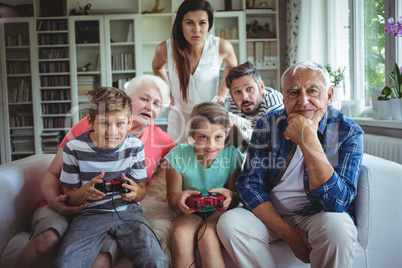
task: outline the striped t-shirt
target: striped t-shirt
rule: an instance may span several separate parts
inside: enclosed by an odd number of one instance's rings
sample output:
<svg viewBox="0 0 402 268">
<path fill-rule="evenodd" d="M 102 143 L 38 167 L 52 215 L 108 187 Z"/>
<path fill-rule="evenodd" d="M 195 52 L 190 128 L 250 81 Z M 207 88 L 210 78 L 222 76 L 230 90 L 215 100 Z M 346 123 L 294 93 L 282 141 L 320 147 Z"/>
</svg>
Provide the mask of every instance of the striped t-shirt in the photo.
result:
<svg viewBox="0 0 402 268">
<path fill-rule="evenodd" d="M 269 87 L 265 87 L 265 98 L 262 99 L 259 111 L 257 115 L 251 116 L 245 114 L 235 103 L 231 97 L 230 102 L 230 111 L 234 114 L 247 119 L 251 121 L 253 129 L 258 119 L 263 115 L 271 111 L 284 108 L 283 103 L 283 98 L 282 94 L 278 91 L 274 89 Z"/>
<path fill-rule="evenodd" d="M 94 145 L 89 136 L 90 130 L 68 141 L 64 147 L 63 152 L 63 166 L 60 178 L 60 185 L 67 187 L 80 187 L 88 182 L 103 171 L 105 174 L 102 181 L 121 180 L 121 174 L 124 173 L 126 177 L 130 178 L 136 182 L 145 182 L 147 179 L 145 164 L 145 159 L 144 146 L 140 140 L 128 134 L 126 138 L 115 149 L 101 149 Z M 120 192 L 108 192 L 105 197 L 99 200 L 88 200 L 88 205 L 85 209 L 93 209 L 112 212 L 116 210 L 119 211 L 125 210 L 131 204 L 138 204 L 134 201 L 128 202 L 121 198 Z"/>
</svg>

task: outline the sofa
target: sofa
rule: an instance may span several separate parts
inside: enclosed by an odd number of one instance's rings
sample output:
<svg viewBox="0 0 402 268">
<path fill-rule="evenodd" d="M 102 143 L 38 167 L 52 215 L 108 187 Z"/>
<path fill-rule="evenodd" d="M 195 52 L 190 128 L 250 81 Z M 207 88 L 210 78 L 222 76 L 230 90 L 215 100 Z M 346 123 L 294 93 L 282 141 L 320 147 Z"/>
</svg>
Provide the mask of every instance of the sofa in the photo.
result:
<svg viewBox="0 0 402 268">
<path fill-rule="evenodd" d="M 402 263 L 402 228 L 400 228 L 402 221 L 402 165 L 388 160 L 365 154 L 363 160 L 358 186 L 358 193 L 355 201 L 358 236 L 358 241 L 355 252 L 354 268 L 393 267 L 400 267 Z M 42 197 L 40 189 L 41 176 L 55 155 L 36 155 L 0 166 L 0 197 L 1 201 L 0 216 L 0 267 L 12 267 L 21 250 L 27 242 L 29 237 L 30 221 L 36 202 Z M 146 197 L 141 203 L 144 213 L 158 237 L 166 254 L 169 254 L 170 230 L 171 223 L 179 212 L 169 208 L 166 201 L 166 189 L 164 180 L 156 180 L 150 182 L 147 187 L 148 192 Z M 283 240 L 270 245 L 278 268 L 293 267 L 309 267 L 294 256 L 289 246 Z M 117 263 L 114 267 L 131 267 L 126 257 Z M 224 252 L 226 267 L 235 267 L 228 255 Z"/>
</svg>

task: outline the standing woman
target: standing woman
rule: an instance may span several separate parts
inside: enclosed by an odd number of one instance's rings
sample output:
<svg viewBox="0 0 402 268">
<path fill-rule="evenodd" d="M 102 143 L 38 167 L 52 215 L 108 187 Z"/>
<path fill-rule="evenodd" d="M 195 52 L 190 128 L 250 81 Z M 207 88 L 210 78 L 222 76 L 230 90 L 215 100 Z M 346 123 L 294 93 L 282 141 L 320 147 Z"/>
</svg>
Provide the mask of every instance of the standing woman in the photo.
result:
<svg viewBox="0 0 402 268">
<path fill-rule="evenodd" d="M 171 39 L 164 41 L 157 46 L 152 64 L 154 74 L 159 76 L 169 83 L 170 79 L 171 93 L 171 108 L 168 119 L 168 133 L 176 143 L 182 143 L 186 141 L 186 125 L 188 124 L 191 111 L 196 104 L 214 99 L 219 103 L 223 104 L 225 100 L 228 90 L 226 86 L 225 78 L 228 71 L 233 67 L 237 65 L 237 60 L 232 46 L 228 41 L 212 35 L 208 33 L 213 24 L 213 11 L 209 2 L 204 0 L 185 0 L 179 7 L 173 26 Z M 217 92 L 219 81 L 219 70 L 223 60 L 225 64 L 220 90 Z M 163 66 L 168 63 L 169 78 Z"/>
</svg>

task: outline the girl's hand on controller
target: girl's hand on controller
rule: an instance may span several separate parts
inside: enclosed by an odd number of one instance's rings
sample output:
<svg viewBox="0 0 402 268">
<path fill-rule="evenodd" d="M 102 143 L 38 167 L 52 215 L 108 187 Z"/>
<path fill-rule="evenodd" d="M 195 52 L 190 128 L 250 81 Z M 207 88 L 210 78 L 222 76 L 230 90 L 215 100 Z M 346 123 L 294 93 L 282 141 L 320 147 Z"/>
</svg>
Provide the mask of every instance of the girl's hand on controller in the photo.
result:
<svg viewBox="0 0 402 268">
<path fill-rule="evenodd" d="M 188 197 L 202 194 L 198 191 L 192 190 L 188 190 L 181 192 L 179 200 L 179 209 L 185 214 L 190 214 L 194 212 L 194 211 L 195 210 L 188 206 L 186 202 Z"/>
<path fill-rule="evenodd" d="M 224 188 L 213 188 L 215 189 L 211 189 L 207 192 L 212 193 L 219 194 L 224 196 L 225 198 L 224 203 L 223 201 L 224 209 L 224 210 L 228 210 L 227 209 L 231 203 L 233 196 L 233 192 L 231 190 Z"/>
</svg>

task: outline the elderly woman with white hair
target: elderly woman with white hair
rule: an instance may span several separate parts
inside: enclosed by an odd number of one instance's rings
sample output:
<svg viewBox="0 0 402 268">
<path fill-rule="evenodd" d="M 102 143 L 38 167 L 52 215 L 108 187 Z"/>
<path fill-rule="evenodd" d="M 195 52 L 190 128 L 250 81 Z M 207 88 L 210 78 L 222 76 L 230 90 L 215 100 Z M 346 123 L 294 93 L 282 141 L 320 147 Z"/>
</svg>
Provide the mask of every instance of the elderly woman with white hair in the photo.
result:
<svg viewBox="0 0 402 268">
<path fill-rule="evenodd" d="M 22 251 L 15 267 L 50 267 L 57 253 L 62 238 L 69 226 L 69 217 L 80 212 L 85 207 L 86 203 L 76 206 L 69 206 L 65 203 L 66 197 L 59 187 L 59 178 L 61 173 L 63 161 L 63 147 L 68 140 L 89 130 L 87 119 L 83 118 L 70 130 L 62 142 L 54 159 L 42 177 L 41 185 L 44 198 L 38 205 L 32 219 L 32 234 L 29 242 Z M 142 75 L 132 79 L 128 84 L 125 91 L 132 98 L 132 108 L 133 124 L 129 133 L 142 141 L 144 146 L 148 183 L 156 170 L 163 173 L 162 169 L 157 169 L 158 164 L 165 155 L 174 147 L 174 143 L 170 136 L 153 123 L 163 107 L 167 107 L 170 102 L 170 90 L 165 81 L 155 75 Z M 117 261 L 119 253 L 118 246 L 112 237 L 108 236 L 101 251 L 93 266 L 100 264 L 108 266 Z M 135 200 L 136 194 L 134 185 L 129 185 L 131 191 L 129 195 Z"/>
</svg>

